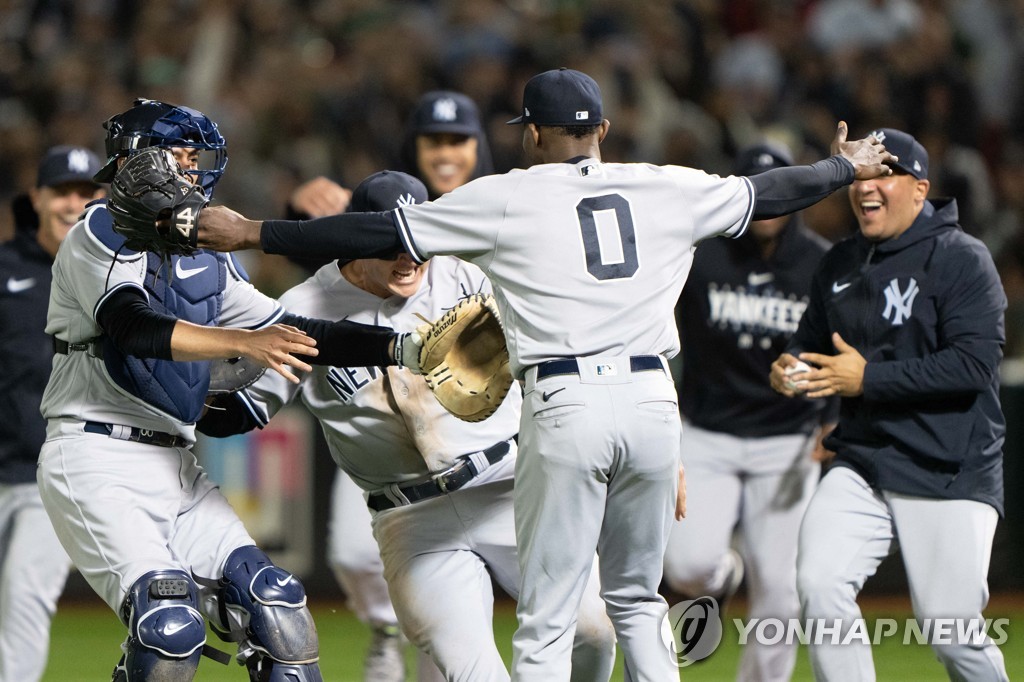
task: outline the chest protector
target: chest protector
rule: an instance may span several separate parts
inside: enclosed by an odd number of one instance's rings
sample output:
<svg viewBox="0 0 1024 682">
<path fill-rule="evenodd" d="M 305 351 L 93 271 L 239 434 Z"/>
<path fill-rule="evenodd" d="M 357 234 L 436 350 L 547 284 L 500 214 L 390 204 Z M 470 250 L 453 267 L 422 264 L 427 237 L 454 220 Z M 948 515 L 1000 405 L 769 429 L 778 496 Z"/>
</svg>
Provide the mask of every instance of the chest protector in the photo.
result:
<svg viewBox="0 0 1024 682">
<path fill-rule="evenodd" d="M 144 284 L 152 308 L 157 312 L 199 325 L 216 326 L 220 318 L 227 275 L 227 255 L 209 251 L 200 251 L 192 256 L 172 256 L 169 262 L 152 253 L 146 253 L 147 267 Z M 201 414 L 210 380 L 209 361 L 179 362 L 126 355 L 107 342 L 104 346 L 104 360 L 108 373 L 120 387 L 150 405 L 185 423 L 194 423 Z"/>
</svg>

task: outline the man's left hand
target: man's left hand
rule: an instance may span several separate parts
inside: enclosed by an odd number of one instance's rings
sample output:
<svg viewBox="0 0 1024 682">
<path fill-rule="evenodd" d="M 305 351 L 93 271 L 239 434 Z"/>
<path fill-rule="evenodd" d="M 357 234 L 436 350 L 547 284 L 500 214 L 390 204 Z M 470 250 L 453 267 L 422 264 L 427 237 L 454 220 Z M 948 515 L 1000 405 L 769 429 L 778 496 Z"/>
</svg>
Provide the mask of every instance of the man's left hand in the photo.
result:
<svg viewBox="0 0 1024 682">
<path fill-rule="evenodd" d="M 838 394 L 843 397 L 854 397 L 863 394 L 864 369 L 867 363 L 863 356 L 854 348 L 846 343 L 838 333 L 833 333 L 832 338 L 837 354 L 832 356 L 815 353 L 800 353 L 800 359 L 819 368 L 805 374 L 808 382 L 805 396 L 811 398 L 827 397 Z"/>
</svg>

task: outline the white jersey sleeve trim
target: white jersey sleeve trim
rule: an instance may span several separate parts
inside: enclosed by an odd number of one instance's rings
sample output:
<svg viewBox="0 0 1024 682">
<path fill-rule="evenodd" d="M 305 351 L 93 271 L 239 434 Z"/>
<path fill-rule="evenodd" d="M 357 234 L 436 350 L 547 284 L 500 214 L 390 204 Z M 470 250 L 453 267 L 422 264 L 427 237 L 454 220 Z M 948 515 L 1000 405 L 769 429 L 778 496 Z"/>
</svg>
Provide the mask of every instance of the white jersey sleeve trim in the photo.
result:
<svg viewBox="0 0 1024 682">
<path fill-rule="evenodd" d="M 251 330 L 261 329 L 275 323 L 282 318 L 286 311 L 282 306 L 277 305 L 273 313 L 263 320 L 246 328 Z"/>
<path fill-rule="evenodd" d="M 148 303 L 149 296 L 147 291 L 140 285 L 134 282 L 121 282 L 104 293 L 95 304 L 93 310 L 93 320 L 98 319 L 98 312 L 103 304 L 116 292 L 125 287 L 131 287 L 136 289 L 141 292 Z"/>
<path fill-rule="evenodd" d="M 395 221 L 401 241 L 410 255 L 417 264 L 421 264 L 429 260 L 415 246 L 409 227 L 402 208 L 395 209 Z"/>
<path fill-rule="evenodd" d="M 749 178 L 745 176 L 740 176 L 747 188 L 749 201 L 747 210 L 742 220 L 737 229 L 734 233 L 728 234 L 728 238 L 738 238 L 744 234 L 753 216 L 756 198 L 756 193 L 753 185 Z"/>
<path fill-rule="evenodd" d="M 237 393 L 243 405 L 260 426 L 260 429 L 269 423 L 269 419 L 265 412 L 257 405 L 253 398 L 249 395 L 247 391 L 243 390 Z"/>
</svg>

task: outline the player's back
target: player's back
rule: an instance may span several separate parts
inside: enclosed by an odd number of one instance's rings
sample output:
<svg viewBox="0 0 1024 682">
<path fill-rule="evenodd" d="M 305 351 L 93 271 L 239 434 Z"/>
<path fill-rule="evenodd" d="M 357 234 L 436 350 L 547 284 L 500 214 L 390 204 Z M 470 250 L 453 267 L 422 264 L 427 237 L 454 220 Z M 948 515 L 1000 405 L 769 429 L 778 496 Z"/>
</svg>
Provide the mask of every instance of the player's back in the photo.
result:
<svg viewBox="0 0 1024 682">
<path fill-rule="evenodd" d="M 433 203 L 436 209 L 403 208 L 414 245 L 431 253 L 455 253 L 476 263 L 490 276 L 505 319 L 514 374 L 543 361 L 569 356 L 660 354 L 670 357 L 678 352 L 678 339 L 672 312 L 689 269 L 696 240 L 716 235 L 741 233 L 749 220 L 754 193 L 745 178 L 720 178 L 692 169 L 634 164 L 605 164 L 590 158 L 572 163 L 548 164 L 478 180 Z"/>
</svg>

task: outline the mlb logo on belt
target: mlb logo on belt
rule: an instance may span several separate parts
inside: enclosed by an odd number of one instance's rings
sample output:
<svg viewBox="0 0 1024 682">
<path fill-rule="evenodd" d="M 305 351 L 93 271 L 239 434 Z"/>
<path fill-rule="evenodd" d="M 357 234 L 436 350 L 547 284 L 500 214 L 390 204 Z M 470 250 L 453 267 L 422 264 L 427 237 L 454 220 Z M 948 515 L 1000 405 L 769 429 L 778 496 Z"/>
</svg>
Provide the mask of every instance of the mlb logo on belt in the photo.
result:
<svg viewBox="0 0 1024 682">
<path fill-rule="evenodd" d="M 596 372 L 598 376 L 613 376 L 617 375 L 617 369 L 616 365 L 612 364 L 601 364 L 596 366 Z"/>
</svg>

